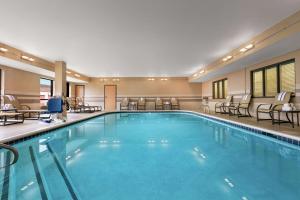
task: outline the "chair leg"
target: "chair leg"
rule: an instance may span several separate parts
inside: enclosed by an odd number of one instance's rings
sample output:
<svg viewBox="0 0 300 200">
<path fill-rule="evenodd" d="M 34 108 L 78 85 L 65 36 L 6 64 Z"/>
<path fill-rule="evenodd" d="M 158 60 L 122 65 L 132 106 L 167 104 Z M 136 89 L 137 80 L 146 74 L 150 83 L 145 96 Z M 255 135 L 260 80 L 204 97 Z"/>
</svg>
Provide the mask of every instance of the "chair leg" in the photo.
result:
<svg viewBox="0 0 300 200">
<path fill-rule="evenodd" d="M 247 110 L 249 117 L 252 117 L 249 110 L 249 106 L 247 109 Z"/>
</svg>

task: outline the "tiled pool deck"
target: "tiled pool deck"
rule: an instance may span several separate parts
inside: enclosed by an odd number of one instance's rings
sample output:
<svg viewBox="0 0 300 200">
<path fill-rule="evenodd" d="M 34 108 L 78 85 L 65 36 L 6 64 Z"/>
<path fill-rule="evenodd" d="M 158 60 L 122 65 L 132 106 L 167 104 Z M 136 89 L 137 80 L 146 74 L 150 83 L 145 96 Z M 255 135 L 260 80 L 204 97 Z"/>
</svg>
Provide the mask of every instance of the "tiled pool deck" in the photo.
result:
<svg viewBox="0 0 300 200">
<path fill-rule="evenodd" d="M 221 114 L 206 114 L 197 109 L 193 111 L 187 111 L 189 112 L 196 113 L 207 116 L 207 117 L 223 121 L 225 120 L 228 123 L 251 130 L 257 133 L 265 135 L 300 146 L 300 127 L 295 126 L 293 129 L 290 124 L 272 125 L 271 121 L 264 121 L 256 122 L 256 118 L 239 118 L 234 116 L 230 116 Z M 69 113 L 67 122 L 63 123 L 61 122 L 57 122 L 47 123 L 36 120 L 27 120 L 22 124 L 18 124 L 0 127 L 0 142 L 4 143 L 9 142 L 40 133 L 44 132 L 67 125 L 73 123 L 94 117 L 100 115 L 105 114 L 105 112 L 96 112 L 94 113 Z"/>
</svg>

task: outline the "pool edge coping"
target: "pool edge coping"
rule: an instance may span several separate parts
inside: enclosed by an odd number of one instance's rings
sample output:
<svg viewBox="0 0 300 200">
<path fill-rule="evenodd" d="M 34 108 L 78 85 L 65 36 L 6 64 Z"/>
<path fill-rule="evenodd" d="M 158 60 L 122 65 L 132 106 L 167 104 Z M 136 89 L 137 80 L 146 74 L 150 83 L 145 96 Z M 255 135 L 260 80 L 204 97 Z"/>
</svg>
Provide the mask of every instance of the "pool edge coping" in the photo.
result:
<svg viewBox="0 0 300 200">
<path fill-rule="evenodd" d="M 28 132 L 10 137 L 5 138 L 0 140 L 0 143 L 13 144 L 21 142 L 47 133 L 54 130 L 58 129 L 74 124 L 85 121 L 90 119 L 109 114 L 118 113 L 156 113 L 154 112 L 161 113 L 167 113 L 169 112 L 174 113 L 178 112 L 185 113 L 189 113 L 225 123 L 254 132 L 256 134 L 264 135 L 280 141 L 286 142 L 293 145 L 300 146 L 300 137 L 295 136 L 286 134 L 278 131 L 267 129 L 253 125 L 246 124 L 228 119 L 226 119 L 216 116 L 208 114 L 195 111 L 187 110 L 160 110 L 151 110 L 147 111 L 143 110 L 138 111 L 113 111 L 101 112 L 97 114 L 86 117 L 72 121 L 68 122 L 60 123 L 56 125 Z"/>
</svg>

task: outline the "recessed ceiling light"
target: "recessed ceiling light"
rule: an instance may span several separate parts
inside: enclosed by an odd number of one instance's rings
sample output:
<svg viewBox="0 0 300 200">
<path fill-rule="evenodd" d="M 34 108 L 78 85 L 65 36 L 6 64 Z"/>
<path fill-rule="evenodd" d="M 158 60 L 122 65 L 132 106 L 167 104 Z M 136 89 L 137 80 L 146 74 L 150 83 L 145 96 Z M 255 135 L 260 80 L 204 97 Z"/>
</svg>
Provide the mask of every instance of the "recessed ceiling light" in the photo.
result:
<svg viewBox="0 0 300 200">
<path fill-rule="evenodd" d="M 23 55 L 20 57 L 25 60 L 33 62 L 35 60 L 33 58 Z"/>
<path fill-rule="evenodd" d="M 23 59 L 29 60 L 28 59 L 30 58 L 28 56 L 24 56 L 24 55 L 20 57 Z"/>
<path fill-rule="evenodd" d="M 154 81 L 156 79 L 152 78 L 148 78 L 149 81 Z"/>
<path fill-rule="evenodd" d="M 254 45 L 252 44 L 250 44 L 245 47 L 246 49 L 250 49 L 254 47 Z"/>
<path fill-rule="evenodd" d="M 71 74 L 71 71 L 66 71 L 67 74 Z"/>
<path fill-rule="evenodd" d="M 78 74 L 74 74 L 74 76 L 79 77 L 81 76 Z"/>
<path fill-rule="evenodd" d="M 245 52 L 249 49 L 243 48 L 239 50 L 241 51 L 239 52 Z"/>
<path fill-rule="evenodd" d="M 199 76 L 198 75 L 198 73 L 196 73 L 192 76 L 195 77 Z"/>
<path fill-rule="evenodd" d="M 205 72 L 205 70 L 203 68 L 199 73 L 201 74 Z"/>
<path fill-rule="evenodd" d="M 0 50 L 2 52 L 7 52 L 8 50 L 8 49 L 1 47 Z"/>
<path fill-rule="evenodd" d="M 167 81 L 169 79 L 165 78 L 162 78 L 161 81 Z"/>
<path fill-rule="evenodd" d="M 222 59 L 224 62 L 225 62 L 233 58 L 234 57 L 230 55 Z"/>
</svg>

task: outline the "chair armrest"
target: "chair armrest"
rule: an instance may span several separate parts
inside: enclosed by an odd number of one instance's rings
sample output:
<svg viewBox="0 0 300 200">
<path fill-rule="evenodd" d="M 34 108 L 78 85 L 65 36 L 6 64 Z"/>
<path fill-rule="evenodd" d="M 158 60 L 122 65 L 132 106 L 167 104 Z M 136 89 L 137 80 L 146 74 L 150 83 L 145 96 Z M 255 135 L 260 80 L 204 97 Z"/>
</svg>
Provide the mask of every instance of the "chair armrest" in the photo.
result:
<svg viewBox="0 0 300 200">
<path fill-rule="evenodd" d="M 265 109 L 270 109 L 272 106 L 272 104 L 260 104 L 259 106 L 258 104 L 257 110 L 261 108 L 262 107 L 264 107 L 269 106 Z"/>
<path fill-rule="evenodd" d="M 31 109 L 30 106 L 26 105 L 20 105 L 21 109 L 24 110 L 30 110 Z"/>
<path fill-rule="evenodd" d="M 218 102 L 215 104 L 215 108 L 217 106 L 223 106 L 224 104 L 224 102 Z"/>
<path fill-rule="evenodd" d="M 272 111 L 277 110 L 275 109 L 279 106 L 283 106 L 283 104 L 279 104 L 275 105 L 273 108 L 272 106 Z"/>
</svg>

